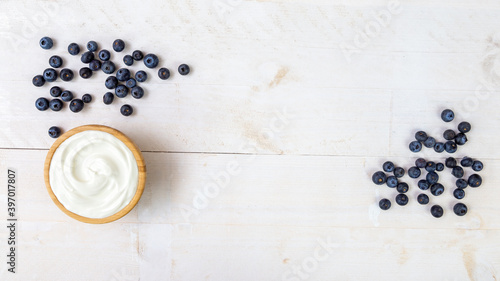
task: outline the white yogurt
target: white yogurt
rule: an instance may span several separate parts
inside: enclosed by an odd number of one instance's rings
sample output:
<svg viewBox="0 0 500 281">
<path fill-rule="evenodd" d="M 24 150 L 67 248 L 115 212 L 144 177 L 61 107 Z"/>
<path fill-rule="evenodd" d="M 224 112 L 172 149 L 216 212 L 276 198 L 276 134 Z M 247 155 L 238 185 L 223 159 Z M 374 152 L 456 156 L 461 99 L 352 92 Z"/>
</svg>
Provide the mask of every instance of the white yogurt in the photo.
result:
<svg viewBox="0 0 500 281">
<path fill-rule="evenodd" d="M 68 210 L 79 215 L 90 218 L 104 218 L 116 213 L 128 205 L 136 193 L 138 182 L 138 168 L 136 160 L 131 150 L 120 140 L 111 134 L 95 130 L 89 130 L 74 134 L 59 145 L 54 154 L 50 164 L 49 175 L 50 185 L 59 202 Z"/>
</svg>

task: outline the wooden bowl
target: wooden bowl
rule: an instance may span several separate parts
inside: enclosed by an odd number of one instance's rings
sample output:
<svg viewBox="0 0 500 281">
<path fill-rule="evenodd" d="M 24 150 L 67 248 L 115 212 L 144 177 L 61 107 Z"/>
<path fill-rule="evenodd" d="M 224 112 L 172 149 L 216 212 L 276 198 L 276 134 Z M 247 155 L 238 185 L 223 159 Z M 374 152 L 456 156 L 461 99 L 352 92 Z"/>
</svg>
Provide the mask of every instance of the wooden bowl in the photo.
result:
<svg viewBox="0 0 500 281">
<path fill-rule="evenodd" d="M 84 125 L 71 129 L 59 137 L 53 144 L 47 154 L 44 166 L 44 175 L 46 187 L 50 196 L 53 201 L 64 213 L 73 218 L 82 222 L 96 224 L 108 223 L 117 220 L 124 216 L 132 210 L 138 202 L 144 190 L 146 178 L 146 167 L 141 152 L 133 142 L 129 138 L 119 131 L 110 127 L 99 125 Z M 115 214 L 104 218 L 90 218 L 78 215 L 70 211 L 63 206 L 55 195 L 50 185 L 49 175 L 50 165 L 54 154 L 60 144 L 70 137 L 77 133 L 89 130 L 93 130 L 102 131 L 111 134 L 123 142 L 132 152 L 136 160 L 138 168 L 138 184 L 136 192 L 129 204 Z"/>
</svg>

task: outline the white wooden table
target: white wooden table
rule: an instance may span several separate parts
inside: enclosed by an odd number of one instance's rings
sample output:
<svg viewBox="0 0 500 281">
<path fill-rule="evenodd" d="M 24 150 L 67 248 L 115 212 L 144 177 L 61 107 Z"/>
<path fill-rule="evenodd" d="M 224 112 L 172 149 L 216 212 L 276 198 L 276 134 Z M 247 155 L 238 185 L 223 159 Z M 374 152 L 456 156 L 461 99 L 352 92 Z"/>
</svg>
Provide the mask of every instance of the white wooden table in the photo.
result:
<svg viewBox="0 0 500 281">
<path fill-rule="evenodd" d="M 0 2 L 0 98 L 0 161 L 2 186 L 0 196 L 0 280 L 498 280 L 500 275 L 500 158 L 499 146 L 500 114 L 500 2 L 492 0 L 396 1 L 244 1 L 236 0 L 180 1 L 33 1 L 4 0 Z M 129 135 L 143 151 L 148 171 L 146 190 L 137 207 L 125 217 L 107 225 L 87 225 L 69 218 L 52 203 L 44 186 L 43 161 L 53 141 L 46 132 L 54 124 L 66 130 L 85 124 L 109 125 Z M 78 77 L 72 83 L 55 82 L 79 95 L 90 92 L 96 100 L 77 115 L 66 109 L 60 112 L 38 112 L 33 105 L 36 97 L 48 95 L 49 85 L 37 89 L 30 83 L 33 76 L 43 71 L 51 54 L 62 54 L 68 68 L 78 69 L 82 62 L 66 53 L 68 43 L 95 40 L 109 50 L 115 38 L 126 40 L 125 54 L 137 49 L 156 53 L 173 74 L 169 80 L 161 81 L 152 69 L 143 100 L 122 99 L 107 107 L 101 102 L 106 74 L 98 73 L 86 81 Z M 431 204 L 441 204 L 446 212 L 440 220 L 429 215 L 430 206 L 420 206 L 415 199 L 419 192 L 414 179 L 404 178 L 411 185 L 407 207 L 394 206 L 384 213 L 376 205 L 381 197 L 395 197 L 395 191 L 371 183 L 371 175 L 386 159 L 408 168 L 418 156 L 442 162 L 447 155 L 425 151 L 417 156 L 407 150 L 415 131 L 421 129 L 438 138 L 445 128 L 454 128 L 459 120 L 468 120 L 473 126 L 467 145 L 459 149 L 456 157 L 471 156 L 484 161 L 483 185 L 477 189 L 468 188 L 464 201 L 470 208 L 465 218 L 453 215 L 452 178 L 448 169 L 441 179 L 447 188 L 444 195 L 431 198 Z M 18 230 L 16 275 L 7 271 L 7 168 L 17 170 Z M 446 106 L 455 110 L 457 122 L 445 124 L 438 115 Z M 119 105 L 127 101 L 136 106 L 133 118 L 119 115 Z M 37 44 L 42 35 L 55 39 L 54 49 L 45 52 Z M 183 78 L 175 70 L 180 63 L 190 64 L 192 72 Z M 122 66 L 122 53 L 113 57 Z M 140 63 L 130 69 L 145 69 Z"/>
</svg>

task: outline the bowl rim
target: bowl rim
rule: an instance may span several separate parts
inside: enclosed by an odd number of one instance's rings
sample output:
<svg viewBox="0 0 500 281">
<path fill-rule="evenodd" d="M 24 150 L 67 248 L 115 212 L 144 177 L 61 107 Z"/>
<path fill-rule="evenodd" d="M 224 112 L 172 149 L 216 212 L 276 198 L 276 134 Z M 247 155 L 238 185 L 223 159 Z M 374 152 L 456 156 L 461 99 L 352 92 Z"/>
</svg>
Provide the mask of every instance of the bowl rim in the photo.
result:
<svg viewBox="0 0 500 281">
<path fill-rule="evenodd" d="M 99 224 L 108 223 L 120 219 L 131 211 L 136 205 L 141 197 L 144 190 L 146 178 L 146 166 L 141 152 L 132 140 L 118 130 L 104 125 L 92 124 L 76 127 L 62 134 L 52 145 L 47 154 L 44 165 L 44 177 L 47 190 L 54 204 L 67 215 L 79 221 L 94 224 Z M 76 214 L 65 208 L 54 193 L 50 185 L 50 180 L 49 176 L 50 166 L 53 156 L 60 144 L 70 137 L 78 133 L 90 130 L 95 130 L 108 133 L 116 137 L 124 143 L 131 151 L 135 157 L 138 168 L 138 183 L 136 193 L 129 203 L 125 207 L 114 214 L 104 218 L 90 218 Z"/>
</svg>

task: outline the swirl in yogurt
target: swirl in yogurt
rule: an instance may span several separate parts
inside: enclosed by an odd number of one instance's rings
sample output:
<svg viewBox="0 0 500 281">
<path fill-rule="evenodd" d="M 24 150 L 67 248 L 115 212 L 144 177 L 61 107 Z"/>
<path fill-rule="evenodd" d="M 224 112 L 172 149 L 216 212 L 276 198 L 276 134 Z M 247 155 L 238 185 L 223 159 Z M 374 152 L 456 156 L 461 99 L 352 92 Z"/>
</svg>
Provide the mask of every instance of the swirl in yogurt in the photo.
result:
<svg viewBox="0 0 500 281">
<path fill-rule="evenodd" d="M 91 218 L 103 218 L 113 215 L 128 205 L 136 193 L 138 182 L 138 168 L 136 160 L 131 150 L 120 140 L 110 133 L 94 130 L 88 130 L 74 134 L 60 144 L 53 155 L 50 165 L 49 174 L 50 185 L 54 194 L 62 205 L 68 210 L 80 216 Z"/>
</svg>

